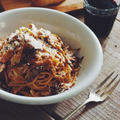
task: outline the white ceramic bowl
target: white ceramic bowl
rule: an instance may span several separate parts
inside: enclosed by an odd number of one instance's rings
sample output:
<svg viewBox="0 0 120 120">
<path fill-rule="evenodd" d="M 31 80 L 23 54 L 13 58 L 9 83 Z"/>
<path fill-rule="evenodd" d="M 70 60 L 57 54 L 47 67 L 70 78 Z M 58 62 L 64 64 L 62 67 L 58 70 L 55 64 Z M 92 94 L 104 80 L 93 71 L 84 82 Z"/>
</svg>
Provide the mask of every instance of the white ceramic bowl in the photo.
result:
<svg viewBox="0 0 120 120">
<path fill-rule="evenodd" d="M 101 46 L 97 38 L 91 30 L 84 24 L 77 19 L 71 16 L 61 12 L 49 9 L 41 8 L 23 8 L 19 9 L 16 9 L 0 13 L 0 38 L 3 38 L 20 27 L 23 26 L 28 26 L 28 24 L 33 23 L 38 27 L 42 27 L 47 29 L 53 32 L 53 33 L 57 33 L 62 39 L 64 41 L 69 44 L 72 48 L 81 48 L 81 49 L 78 55 L 80 56 L 84 56 L 84 59 L 82 63 L 82 69 L 81 69 L 77 78 L 76 83 L 74 87 L 62 93 L 56 95 L 44 97 L 28 97 L 16 95 L 12 94 L 0 89 L 0 98 L 10 101 L 18 103 L 27 104 L 37 105 L 44 104 L 50 104 L 60 102 L 64 100 L 72 97 L 78 94 L 92 84 L 100 72 L 102 66 L 103 60 L 103 55 Z"/>
</svg>

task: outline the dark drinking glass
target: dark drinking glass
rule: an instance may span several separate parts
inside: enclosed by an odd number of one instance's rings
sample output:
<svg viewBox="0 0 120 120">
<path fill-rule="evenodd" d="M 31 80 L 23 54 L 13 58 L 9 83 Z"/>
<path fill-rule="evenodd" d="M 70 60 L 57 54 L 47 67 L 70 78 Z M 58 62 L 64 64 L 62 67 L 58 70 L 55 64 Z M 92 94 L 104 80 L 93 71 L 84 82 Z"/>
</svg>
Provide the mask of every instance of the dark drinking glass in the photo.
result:
<svg viewBox="0 0 120 120">
<path fill-rule="evenodd" d="M 99 38 L 106 38 L 109 34 L 111 30 L 116 17 L 119 9 L 119 2 L 120 4 L 119 0 L 118 1 L 112 0 L 84 0 L 85 13 L 84 17 L 85 23 L 96 35 Z"/>
</svg>

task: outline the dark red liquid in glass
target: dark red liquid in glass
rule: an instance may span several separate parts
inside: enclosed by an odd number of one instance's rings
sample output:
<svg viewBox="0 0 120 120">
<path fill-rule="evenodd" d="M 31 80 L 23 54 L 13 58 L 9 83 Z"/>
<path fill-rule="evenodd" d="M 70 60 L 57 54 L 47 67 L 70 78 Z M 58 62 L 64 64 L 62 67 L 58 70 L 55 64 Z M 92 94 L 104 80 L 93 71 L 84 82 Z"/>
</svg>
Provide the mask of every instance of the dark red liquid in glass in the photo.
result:
<svg viewBox="0 0 120 120">
<path fill-rule="evenodd" d="M 86 6 L 85 9 L 85 17 L 84 15 L 85 20 L 85 24 L 91 28 L 94 33 L 95 33 L 98 38 L 104 38 L 108 36 L 111 30 L 117 14 L 117 12 L 109 14 L 102 15 L 98 13 L 94 14 L 96 13 L 92 13 L 92 11 L 90 11 Z M 112 0 L 87 0 L 90 5 L 97 8 L 102 9 L 116 8 L 117 6 L 116 2 Z"/>
</svg>

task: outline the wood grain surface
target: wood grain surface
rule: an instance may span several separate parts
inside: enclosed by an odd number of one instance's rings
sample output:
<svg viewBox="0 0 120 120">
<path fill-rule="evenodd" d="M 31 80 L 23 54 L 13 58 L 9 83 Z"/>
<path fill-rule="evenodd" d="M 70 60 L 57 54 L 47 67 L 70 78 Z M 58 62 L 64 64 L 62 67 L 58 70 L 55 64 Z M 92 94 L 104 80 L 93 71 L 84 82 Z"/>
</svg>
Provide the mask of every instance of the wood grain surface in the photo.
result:
<svg viewBox="0 0 120 120">
<path fill-rule="evenodd" d="M 107 75 L 113 71 L 120 74 L 120 18 L 119 16 L 120 14 L 118 14 L 112 30 L 109 36 L 106 40 L 108 41 L 106 46 L 104 49 L 104 63 L 102 69 L 102 71 L 94 83 L 89 88 L 82 92 L 78 95 L 70 99 L 60 103 L 56 104 L 49 105 L 43 106 L 30 106 L 18 104 L 13 103 L 6 101 L 0 99 L 0 120 L 47 120 L 60 120 L 74 109 L 86 99 L 91 88 L 95 86 L 101 82 Z M 76 113 L 71 119 L 72 120 L 120 120 L 120 82 L 119 84 L 112 94 L 105 102 L 97 104 L 98 103 L 93 103 L 89 104 L 85 107 Z M 83 21 L 83 17 L 81 16 L 80 16 L 77 18 Z"/>
<path fill-rule="evenodd" d="M 120 21 L 120 9 L 119 11 L 116 19 L 119 21 Z"/>
<path fill-rule="evenodd" d="M 83 7 L 83 0 L 65 0 L 65 1 L 58 5 L 51 6 L 47 7 L 50 8 L 65 12 L 72 11 L 73 10 L 82 9 Z M 32 0 L 0 0 L 2 7 L 6 10 L 17 8 L 26 7 L 30 7 L 34 6 L 31 1 Z"/>
</svg>

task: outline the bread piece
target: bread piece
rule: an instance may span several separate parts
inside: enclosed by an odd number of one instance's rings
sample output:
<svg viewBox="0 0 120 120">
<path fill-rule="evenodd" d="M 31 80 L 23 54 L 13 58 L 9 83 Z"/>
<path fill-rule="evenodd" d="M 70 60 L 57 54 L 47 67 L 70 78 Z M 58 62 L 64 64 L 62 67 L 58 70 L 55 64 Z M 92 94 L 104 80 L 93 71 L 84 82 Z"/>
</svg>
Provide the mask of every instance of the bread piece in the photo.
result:
<svg viewBox="0 0 120 120">
<path fill-rule="evenodd" d="M 65 0 L 32 0 L 33 4 L 37 6 L 46 6 L 54 4 L 58 4 L 64 1 Z"/>
</svg>

